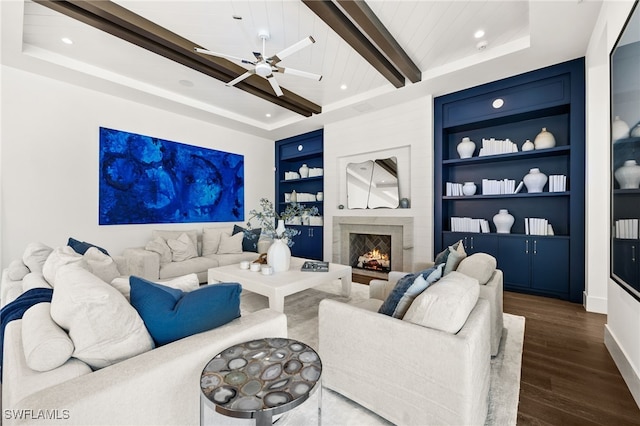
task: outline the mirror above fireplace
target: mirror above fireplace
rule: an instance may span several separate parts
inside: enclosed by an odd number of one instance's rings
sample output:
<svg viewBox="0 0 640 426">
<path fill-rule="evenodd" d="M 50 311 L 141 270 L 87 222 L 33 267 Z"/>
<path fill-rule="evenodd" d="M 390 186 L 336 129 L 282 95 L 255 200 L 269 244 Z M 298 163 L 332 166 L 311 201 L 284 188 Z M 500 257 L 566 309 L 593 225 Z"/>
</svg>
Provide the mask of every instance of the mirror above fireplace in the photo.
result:
<svg viewBox="0 0 640 426">
<path fill-rule="evenodd" d="M 399 207 L 399 196 L 397 162 L 396 156 L 390 158 L 370 160 L 358 163 L 349 163 L 346 168 L 347 176 L 347 208 L 352 209 L 395 208 Z"/>
</svg>

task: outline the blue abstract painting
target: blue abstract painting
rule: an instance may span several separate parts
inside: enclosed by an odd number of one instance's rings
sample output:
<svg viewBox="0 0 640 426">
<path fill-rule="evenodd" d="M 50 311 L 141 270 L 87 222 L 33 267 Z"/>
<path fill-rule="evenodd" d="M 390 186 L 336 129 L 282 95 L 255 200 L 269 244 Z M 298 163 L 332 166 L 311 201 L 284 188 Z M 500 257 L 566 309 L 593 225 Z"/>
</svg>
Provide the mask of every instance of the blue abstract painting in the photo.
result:
<svg viewBox="0 0 640 426">
<path fill-rule="evenodd" d="M 99 225 L 163 223 L 215 222 L 244 221 L 244 156 L 160 139 L 101 127 L 100 131 L 99 166 Z"/>
</svg>

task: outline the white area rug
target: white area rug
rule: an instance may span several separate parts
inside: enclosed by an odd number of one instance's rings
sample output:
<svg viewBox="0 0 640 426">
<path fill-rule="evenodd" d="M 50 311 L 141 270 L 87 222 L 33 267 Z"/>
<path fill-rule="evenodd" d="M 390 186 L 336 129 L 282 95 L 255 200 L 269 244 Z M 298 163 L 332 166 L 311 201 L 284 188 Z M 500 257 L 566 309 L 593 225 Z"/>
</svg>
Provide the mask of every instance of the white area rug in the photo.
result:
<svg viewBox="0 0 640 426">
<path fill-rule="evenodd" d="M 524 317 L 504 314 L 504 330 L 498 355 L 491 360 L 491 379 L 489 401 L 489 410 L 486 425 L 516 425 L 520 382 L 522 351 L 524 335 Z M 322 426 L 364 426 L 389 425 L 389 422 L 337 393 L 327 389 L 315 392 L 305 403 L 282 416 L 276 424 L 284 426 L 318 425 L 318 401 L 321 393 L 322 409 Z M 347 302 L 360 300 L 368 298 L 368 286 L 354 283 L 350 300 L 341 296 L 340 281 L 335 281 L 285 298 L 285 311 L 288 321 L 289 337 L 303 342 L 318 350 L 318 304 L 324 297 Z M 241 306 L 242 312 L 251 312 L 268 307 L 267 298 L 250 292 L 243 292 Z M 212 412 L 206 412 L 205 417 L 206 425 L 254 425 L 252 420 L 231 419 Z"/>
</svg>

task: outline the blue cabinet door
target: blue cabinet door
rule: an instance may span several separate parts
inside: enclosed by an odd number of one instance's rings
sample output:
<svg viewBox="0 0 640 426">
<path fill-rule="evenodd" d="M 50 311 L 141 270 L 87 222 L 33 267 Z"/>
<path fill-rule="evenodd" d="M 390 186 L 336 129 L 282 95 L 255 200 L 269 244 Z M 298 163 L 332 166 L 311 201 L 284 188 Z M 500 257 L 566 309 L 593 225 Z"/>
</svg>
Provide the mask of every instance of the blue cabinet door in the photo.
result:
<svg viewBox="0 0 640 426">
<path fill-rule="evenodd" d="M 568 295 L 569 289 L 569 239 L 534 238 L 531 250 L 532 275 L 531 280 L 533 289 L 552 292 L 561 295 Z"/>
<path fill-rule="evenodd" d="M 323 260 L 323 228 L 316 226 L 296 226 L 296 228 L 302 232 L 294 238 L 294 244 L 291 248 L 292 256 L 316 260 Z"/>
<path fill-rule="evenodd" d="M 612 257 L 612 261 L 613 275 L 618 278 L 629 284 L 640 291 L 639 279 L 638 250 L 638 244 L 637 240 L 629 240 L 615 239 L 612 246 L 613 250 Z"/>
<path fill-rule="evenodd" d="M 530 280 L 530 258 L 529 254 L 530 246 L 530 241 L 525 237 L 504 237 L 499 240 L 498 246 L 497 267 L 503 271 L 504 277 L 504 288 L 513 287 L 517 289 L 525 289 L 531 287 Z"/>
</svg>

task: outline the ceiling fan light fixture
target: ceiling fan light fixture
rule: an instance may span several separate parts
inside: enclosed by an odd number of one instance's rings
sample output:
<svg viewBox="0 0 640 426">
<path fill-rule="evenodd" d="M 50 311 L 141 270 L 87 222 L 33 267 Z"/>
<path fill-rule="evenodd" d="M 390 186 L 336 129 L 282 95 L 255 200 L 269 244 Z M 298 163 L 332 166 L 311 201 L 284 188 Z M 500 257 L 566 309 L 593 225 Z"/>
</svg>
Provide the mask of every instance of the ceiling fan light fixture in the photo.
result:
<svg viewBox="0 0 640 426">
<path fill-rule="evenodd" d="M 271 67 L 269 64 L 265 63 L 257 63 L 255 67 L 256 74 L 257 74 L 263 77 L 267 77 L 267 76 L 271 75 L 272 71 Z"/>
</svg>

